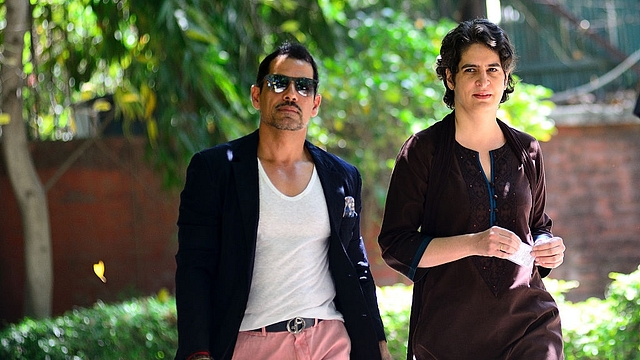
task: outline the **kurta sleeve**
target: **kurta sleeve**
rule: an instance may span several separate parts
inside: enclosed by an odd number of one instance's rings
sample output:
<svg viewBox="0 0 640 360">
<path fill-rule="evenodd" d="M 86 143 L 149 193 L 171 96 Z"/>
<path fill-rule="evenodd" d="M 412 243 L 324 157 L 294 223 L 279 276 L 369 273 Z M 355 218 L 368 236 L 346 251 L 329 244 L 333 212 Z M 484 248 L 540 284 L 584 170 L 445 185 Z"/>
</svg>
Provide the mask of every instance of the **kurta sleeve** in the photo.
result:
<svg viewBox="0 0 640 360">
<path fill-rule="evenodd" d="M 389 266 L 408 277 L 411 281 L 416 281 L 427 272 L 427 269 L 418 269 L 418 264 L 426 248 L 433 237 L 420 231 L 425 211 L 425 204 L 427 193 L 432 146 L 428 146 L 424 131 L 411 136 L 403 145 L 396 159 L 395 166 L 393 170 L 387 195 L 381 231 L 378 240 L 382 253 L 382 257 Z"/>
<path fill-rule="evenodd" d="M 533 207 L 531 223 L 531 229 L 534 240 L 541 237 L 552 237 L 552 221 L 547 215 L 545 211 L 546 207 L 546 184 L 543 157 L 541 149 L 538 142 L 534 141 L 531 146 L 532 160 L 534 161 L 536 174 L 536 182 L 535 187 L 532 191 L 533 197 Z"/>
<path fill-rule="evenodd" d="M 553 237 L 552 228 L 552 219 L 546 213 L 546 185 L 543 155 L 538 141 L 532 141 L 529 151 L 535 166 L 536 176 L 536 182 L 535 187 L 532 191 L 533 197 L 533 207 L 531 223 L 531 231 L 534 242 L 540 239 Z M 539 272 L 542 277 L 546 277 L 551 272 L 550 268 L 538 267 Z"/>
</svg>

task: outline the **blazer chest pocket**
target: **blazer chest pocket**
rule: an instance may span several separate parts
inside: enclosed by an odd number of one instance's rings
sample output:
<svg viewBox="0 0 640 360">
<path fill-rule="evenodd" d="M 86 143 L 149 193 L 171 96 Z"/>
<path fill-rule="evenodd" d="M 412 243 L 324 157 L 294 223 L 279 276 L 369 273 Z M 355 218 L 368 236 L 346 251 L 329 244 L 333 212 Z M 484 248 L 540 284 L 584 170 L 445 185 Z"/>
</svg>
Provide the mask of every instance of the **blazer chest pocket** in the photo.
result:
<svg viewBox="0 0 640 360">
<path fill-rule="evenodd" d="M 353 235 L 353 232 L 358 218 L 356 217 L 347 217 L 342 219 L 342 221 L 340 225 L 340 235 L 341 241 L 345 244 L 349 242 Z"/>
</svg>

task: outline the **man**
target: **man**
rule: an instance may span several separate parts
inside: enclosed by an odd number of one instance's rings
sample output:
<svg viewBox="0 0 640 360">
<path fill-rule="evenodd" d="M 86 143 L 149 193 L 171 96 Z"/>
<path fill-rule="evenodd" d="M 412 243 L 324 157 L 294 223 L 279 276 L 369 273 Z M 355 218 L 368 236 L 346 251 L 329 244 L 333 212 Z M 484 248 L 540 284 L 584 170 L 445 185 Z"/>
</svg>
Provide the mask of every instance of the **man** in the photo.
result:
<svg viewBox="0 0 640 360">
<path fill-rule="evenodd" d="M 310 117 L 317 115 L 322 97 L 317 94 L 318 74 L 316 63 L 305 47 L 299 44 L 285 43 L 260 63 L 256 84 L 251 87 L 252 104 L 260 113 L 259 129 L 249 135 L 195 154 L 188 168 L 185 187 L 181 195 L 176 281 L 179 344 L 176 359 L 278 359 L 390 359 L 376 297 L 374 280 L 371 275 L 359 227 L 361 204 L 361 178 L 356 168 L 306 141 L 306 132 Z"/>
</svg>

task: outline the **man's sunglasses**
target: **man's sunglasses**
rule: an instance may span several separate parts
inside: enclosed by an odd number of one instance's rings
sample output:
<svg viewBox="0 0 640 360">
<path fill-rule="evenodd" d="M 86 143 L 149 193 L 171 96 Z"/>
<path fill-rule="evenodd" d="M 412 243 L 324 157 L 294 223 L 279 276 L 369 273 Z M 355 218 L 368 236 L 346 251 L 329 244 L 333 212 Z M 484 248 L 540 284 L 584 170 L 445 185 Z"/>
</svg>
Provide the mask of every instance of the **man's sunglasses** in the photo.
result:
<svg viewBox="0 0 640 360">
<path fill-rule="evenodd" d="M 293 82 L 296 90 L 300 95 L 306 97 L 317 90 L 318 81 L 314 80 L 315 79 L 301 77 L 297 78 L 278 74 L 270 74 L 265 76 L 264 80 L 267 82 L 267 87 L 276 93 L 282 93 L 288 88 L 290 83 Z"/>
</svg>

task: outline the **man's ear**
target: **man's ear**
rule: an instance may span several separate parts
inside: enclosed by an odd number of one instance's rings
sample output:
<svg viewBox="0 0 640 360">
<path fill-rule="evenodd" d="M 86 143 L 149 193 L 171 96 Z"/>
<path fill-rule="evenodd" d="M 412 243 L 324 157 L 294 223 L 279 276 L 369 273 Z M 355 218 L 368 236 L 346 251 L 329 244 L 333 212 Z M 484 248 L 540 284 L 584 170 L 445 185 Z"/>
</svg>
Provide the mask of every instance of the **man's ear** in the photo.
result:
<svg viewBox="0 0 640 360">
<path fill-rule="evenodd" d="M 253 107 L 257 110 L 261 109 L 260 108 L 260 97 L 261 89 L 257 86 L 252 84 L 251 89 L 251 99 Z"/>
<path fill-rule="evenodd" d="M 321 102 L 322 98 L 321 95 L 317 94 L 316 94 L 314 98 L 314 105 L 312 109 L 312 113 L 311 116 L 313 117 L 317 116 Z"/>
<path fill-rule="evenodd" d="M 447 68 L 446 71 L 446 80 L 447 86 L 450 90 L 454 90 L 455 86 L 455 82 L 454 82 L 452 74 L 450 70 L 450 69 Z"/>
</svg>

